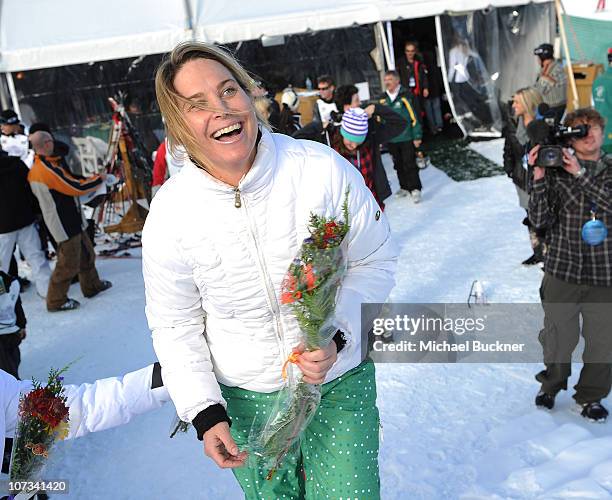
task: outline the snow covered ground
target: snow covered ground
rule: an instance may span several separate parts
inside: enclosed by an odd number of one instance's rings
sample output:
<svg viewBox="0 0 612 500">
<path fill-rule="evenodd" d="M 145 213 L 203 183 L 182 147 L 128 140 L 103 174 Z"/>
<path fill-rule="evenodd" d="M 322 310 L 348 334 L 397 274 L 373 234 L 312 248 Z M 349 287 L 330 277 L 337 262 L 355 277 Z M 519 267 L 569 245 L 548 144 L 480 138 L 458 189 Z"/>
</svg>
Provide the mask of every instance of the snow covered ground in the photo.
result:
<svg viewBox="0 0 612 500">
<path fill-rule="evenodd" d="M 380 460 L 383 499 L 586 498 L 612 498 L 612 424 L 589 424 L 571 410 L 571 393 L 562 393 L 554 413 L 536 411 L 532 402 L 538 387 L 532 376 L 541 366 L 525 364 L 378 364 L 377 383 L 383 430 Z M 401 246 L 400 266 L 391 300 L 399 302 L 465 302 L 473 279 L 483 281 L 490 302 L 537 302 L 542 271 L 519 264 L 531 251 L 512 183 L 504 175 L 457 184 L 434 167 L 423 171 L 424 199 L 419 206 L 405 198 L 388 200 L 386 212 Z M 191 435 L 168 439 L 174 408 L 168 405 L 125 426 L 58 445 L 52 479 L 70 479 L 70 499 L 196 498 L 213 500 L 242 498 L 231 472 L 218 470 L 202 453 L 201 444 Z M 29 290 L 23 297 L 29 321 L 28 338 L 22 349 L 22 377 L 45 378 L 48 368 L 79 359 L 66 376 L 67 383 L 79 383 L 138 369 L 155 360 L 144 313 L 144 297 L 139 252 L 133 251 L 134 259 L 98 260 L 98 269 L 104 278 L 112 280 L 115 287 L 93 300 L 83 299 L 77 286 L 70 293 L 84 304 L 79 312 L 52 315 L 45 312 L 42 302 Z M 488 145 L 485 156 L 499 159 L 499 145 Z M 397 189 L 395 173 L 389 168 L 389 178 Z"/>
</svg>

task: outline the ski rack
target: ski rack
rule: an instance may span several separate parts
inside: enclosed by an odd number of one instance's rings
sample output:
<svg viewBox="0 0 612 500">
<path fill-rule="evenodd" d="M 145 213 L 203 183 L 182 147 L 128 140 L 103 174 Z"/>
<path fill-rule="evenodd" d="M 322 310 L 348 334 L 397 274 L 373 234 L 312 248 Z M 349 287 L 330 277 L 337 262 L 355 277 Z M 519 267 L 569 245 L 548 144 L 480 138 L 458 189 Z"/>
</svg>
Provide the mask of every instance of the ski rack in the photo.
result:
<svg viewBox="0 0 612 500">
<path fill-rule="evenodd" d="M 117 99 L 109 97 L 109 102 L 113 111 L 112 126 L 105 163 L 109 172 L 119 170 L 124 181 L 123 185 L 113 192 L 108 201 L 104 218 L 109 221 L 113 212 L 113 204 L 119 200 L 122 204 L 129 200 L 130 206 L 118 223 L 105 225 L 102 230 L 107 233 L 135 233 L 142 230 L 148 211 L 149 204 L 151 199 L 150 188 L 147 182 L 152 169 L 139 138 L 138 133 L 132 125 L 123 105 L 123 97 L 120 93 Z"/>
</svg>

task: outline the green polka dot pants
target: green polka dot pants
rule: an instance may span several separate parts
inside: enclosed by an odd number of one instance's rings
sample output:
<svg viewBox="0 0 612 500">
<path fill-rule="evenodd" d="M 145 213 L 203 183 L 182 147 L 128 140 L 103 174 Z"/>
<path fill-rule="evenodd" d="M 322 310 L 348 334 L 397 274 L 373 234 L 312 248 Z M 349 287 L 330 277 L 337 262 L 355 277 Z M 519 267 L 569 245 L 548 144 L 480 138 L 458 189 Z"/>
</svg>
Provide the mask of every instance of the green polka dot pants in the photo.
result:
<svg viewBox="0 0 612 500">
<path fill-rule="evenodd" d="M 333 381 L 322 386 L 322 399 L 316 414 L 304 433 L 300 445 L 300 453 L 291 459 L 287 458 L 271 480 L 266 480 L 267 470 L 245 467 L 233 471 L 247 499 L 296 499 L 375 500 L 380 498 L 380 485 L 378 465 L 379 433 L 379 418 L 376 401 L 375 371 L 373 362 L 366 360 L 362 364 Z M 246 445 L 253 420 L 265 418 L 273 405 L 277 393 L 266 394 L 221 385 L 222 393 L 228 404 L 227 411 L 232 420 L 231 433 L 240 448 Z"/>
</svg>

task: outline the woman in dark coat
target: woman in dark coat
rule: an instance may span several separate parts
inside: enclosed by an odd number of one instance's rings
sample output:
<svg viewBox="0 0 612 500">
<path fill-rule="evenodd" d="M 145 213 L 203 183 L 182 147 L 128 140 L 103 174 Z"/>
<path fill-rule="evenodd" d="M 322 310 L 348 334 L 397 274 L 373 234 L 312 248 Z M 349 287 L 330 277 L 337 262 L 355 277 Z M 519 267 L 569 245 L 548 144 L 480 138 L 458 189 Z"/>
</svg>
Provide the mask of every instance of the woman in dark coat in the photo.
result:
<svg viewBox="0 0 612 500">
<path fill-rule="evenodd" d="M 505 139 L 503 161 L 504 169 L 513 182 L 515 186 L 519 200 L 519 205 L 527 211 L 528 207 L 530 186 L 532 173 L 524 160 L 531 147 L 527 133 L 527 127 L 535 118 L 537 111 L 537 106 L 542 102 L 542 98 L 538 91 L 533 88 L 524 88 L 517 91 L 513 98 L 512 111 L 517 120 L 516 126 L 512 119 L 508 119 L 504 132 Z M 522 221 L 529 229 L 530 240 L 533 250 L 532 256 L 523 261 L 523 265 L 533 265 L 543 261 L 545 250 L 543 230 L 536 230 L 530 226 L 528 216 Z"/>
</svg>

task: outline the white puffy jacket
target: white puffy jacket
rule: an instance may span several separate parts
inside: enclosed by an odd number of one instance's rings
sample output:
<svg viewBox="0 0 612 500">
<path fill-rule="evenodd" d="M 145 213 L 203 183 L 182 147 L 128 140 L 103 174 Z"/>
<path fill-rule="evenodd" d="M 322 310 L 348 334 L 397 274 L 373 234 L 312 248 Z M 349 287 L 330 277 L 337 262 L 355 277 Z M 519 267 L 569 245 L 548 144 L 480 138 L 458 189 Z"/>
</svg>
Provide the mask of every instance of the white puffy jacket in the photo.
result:
<svg viewBox="0 0 612 500">
<path fill-rule="evenodd" d="M 349 185 L 350 228 L 348 251 L 349 268 L 338 294 L 334 325 L 347 335 L 347 343 L 326 378 L 327 383 L 362 362 L 360 316 L 361 303 L 385 301 L 394 284 L 397 250 L 391 239 L 389 225 L 358 171 L 329 147 L 310 141 L 299 141 L 263 130 L 254 164 L 236 188 L 218 181 L 188 161 L 180 172 L 165 183 L 155 197 L 143 231 L 143 270 L 146 293 L 146 311 L 156 353 L 164 371 L 164 381 L 182 420 L 191 422 L 202 410 L 214 404 L 225 405 L 218 383 L 259 392 L 274 392 L 282 387 L 281 366 L 299 340 L 299 328 L 288 308 L 279 306 L 281 282 L 308 233 L 309 213 L 342 218 L 342 205 Z"/>
<path fill-rule="evenodd" d="M 76 385 L 66 384 L 64 387 L 67 400 L 66 404 L 69 408 L 69 432 L 67 439 L 77 438 L 92 432 L 100 431 L 128 423 L 133 417 L 158 408 L 170 400 L 167 390 L 163 385 L 152 389 L 154 364 L 120 377 L 115 377 L 98 380 L 91 384 L 87 383 Z M 20 396 L 32 390 L 32 380 L 19 380 L 0 369 L 0 434 L 0 463 L 4 454 L 5 438 L 13 438 L 18 420 L 18 408 Z"/>
</svg>

